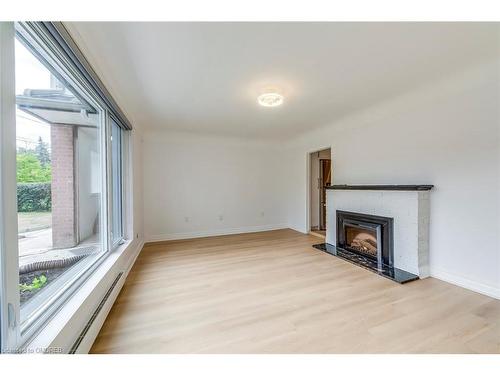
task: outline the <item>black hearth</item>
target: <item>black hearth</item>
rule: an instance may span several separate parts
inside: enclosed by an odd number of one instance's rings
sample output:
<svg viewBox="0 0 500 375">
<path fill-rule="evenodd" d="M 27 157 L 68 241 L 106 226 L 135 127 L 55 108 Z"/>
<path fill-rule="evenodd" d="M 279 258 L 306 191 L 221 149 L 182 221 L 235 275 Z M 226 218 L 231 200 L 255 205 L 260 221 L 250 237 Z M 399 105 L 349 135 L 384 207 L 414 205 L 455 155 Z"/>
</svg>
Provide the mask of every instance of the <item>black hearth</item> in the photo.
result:
<svg viewBox="0 0 500 375">
<path fill-rule="evenodd" d="M 393 263 L 393 218 L 337 210 L 336 214 L 337 224 L 337 233 L 336 244 L 338 248 L 366 257 L 377 262 L 378 268 L 382 268 L 382 265 L 392 267 Z"/>
</svg>

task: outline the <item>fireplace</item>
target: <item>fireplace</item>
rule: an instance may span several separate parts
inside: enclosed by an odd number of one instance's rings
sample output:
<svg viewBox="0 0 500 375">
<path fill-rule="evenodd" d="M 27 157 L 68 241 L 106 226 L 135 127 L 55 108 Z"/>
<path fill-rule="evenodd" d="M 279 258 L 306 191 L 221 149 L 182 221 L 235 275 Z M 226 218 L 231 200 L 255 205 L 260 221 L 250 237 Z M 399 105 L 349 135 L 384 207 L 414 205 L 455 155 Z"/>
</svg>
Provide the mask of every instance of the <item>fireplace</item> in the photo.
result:
<svg viewBox="0 0 500 375">
<path fill-rule="evenodd" d="M 336 210 L 337 226 L 337 247 L 346 251 L 351 252 L 376 261 L 379 268 L 386 266 L 393 267 L 393 218 Z"/>
<path fill-rule="evenodd" d="M 433 185 L 335 185 L 327 187 L 327 229 L 326 242 L 312 245 L 316 249 L 371 271 L 399 283 L 404 283 L 429 276 L 429 247 L 430 191 Z"/>
</svg>

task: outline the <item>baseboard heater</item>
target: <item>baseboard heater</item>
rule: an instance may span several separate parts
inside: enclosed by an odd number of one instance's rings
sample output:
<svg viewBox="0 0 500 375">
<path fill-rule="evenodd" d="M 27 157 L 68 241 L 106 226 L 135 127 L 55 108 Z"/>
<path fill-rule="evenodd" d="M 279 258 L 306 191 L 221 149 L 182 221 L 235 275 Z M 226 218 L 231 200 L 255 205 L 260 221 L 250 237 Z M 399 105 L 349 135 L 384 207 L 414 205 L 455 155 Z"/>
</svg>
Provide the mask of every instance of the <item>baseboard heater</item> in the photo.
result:
<svg viewBox="0 0 500 375">
<path fill-rule="evenodd" d="M 104 306 L 115 287 L 122 276 L 124 272 L 120 272 L 116 277 L 110 287 L 97 307 L 91 317 L 70 349 L 69 354 L 75 354 L 78 348 L 95 320 Z"/>
</svg>

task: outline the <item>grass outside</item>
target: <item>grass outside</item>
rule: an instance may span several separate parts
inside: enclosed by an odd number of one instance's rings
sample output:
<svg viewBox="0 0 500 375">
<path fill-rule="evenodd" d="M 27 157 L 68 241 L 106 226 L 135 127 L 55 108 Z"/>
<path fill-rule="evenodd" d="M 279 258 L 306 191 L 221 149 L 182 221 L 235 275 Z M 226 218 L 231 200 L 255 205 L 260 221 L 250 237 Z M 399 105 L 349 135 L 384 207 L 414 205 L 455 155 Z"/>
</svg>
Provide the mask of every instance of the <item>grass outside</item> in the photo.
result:
<svg viewBox="0 0 500 375">
<path fill-rule="evenodd" d="M 22 233 L 45 229 L 50 228 L 52 223 L 52 216 L 51 212 L 18 212 L 18 232 Z"/>
</svg>

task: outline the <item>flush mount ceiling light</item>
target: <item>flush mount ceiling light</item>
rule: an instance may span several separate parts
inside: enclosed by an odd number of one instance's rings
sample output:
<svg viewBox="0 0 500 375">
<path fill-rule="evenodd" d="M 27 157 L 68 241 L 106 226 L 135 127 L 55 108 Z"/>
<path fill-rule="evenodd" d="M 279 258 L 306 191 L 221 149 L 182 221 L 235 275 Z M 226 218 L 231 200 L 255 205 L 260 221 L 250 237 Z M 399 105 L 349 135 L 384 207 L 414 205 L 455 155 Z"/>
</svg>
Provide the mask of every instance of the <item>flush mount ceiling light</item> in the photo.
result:
<svg viewBox="0 0 500 375">
<path fill-rule="evenodd" d="M 273 91 L 274 92 L 267 92 L 262 94 L 258 96 L 257 100 L 260 105 L 266 107 L 275 107 L 280 105 L 284 103 L 284 99 L 283 95 Z"/>
</svg>

